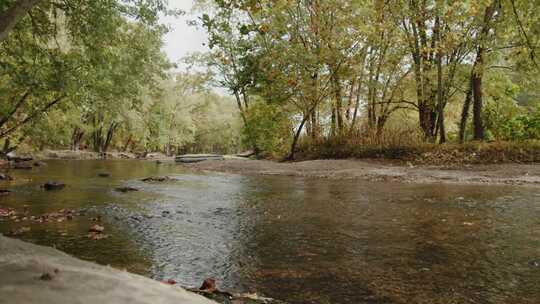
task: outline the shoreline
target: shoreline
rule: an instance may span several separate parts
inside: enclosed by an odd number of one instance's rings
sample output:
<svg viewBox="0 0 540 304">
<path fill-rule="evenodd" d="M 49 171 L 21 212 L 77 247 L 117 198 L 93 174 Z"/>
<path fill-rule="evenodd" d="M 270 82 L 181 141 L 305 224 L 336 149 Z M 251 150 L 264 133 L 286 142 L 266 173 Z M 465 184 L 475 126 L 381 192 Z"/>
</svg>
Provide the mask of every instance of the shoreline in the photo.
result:
<svg viewBox="0 0 540 304">
<path fill-rule="evenodd" d="M 494 185 L 508 185 L 540 187 L 540 163 L 504 163 L 482 164 L 460 164 L 448 166 L 421 164 L 399 160 L 361 158 L 363 159 L 329 159 L 307 160 L 292 162 L 280 162 L 268 160 L 257 160 L 225 155 L 225 160 L 210 160 L 194 163 L 182 163 L 177 165 L 196 171 L 219 172 L 246 175 L 272 175 L 311 178 L 323 178 L 407 183 L 430 184 Z M 96 160 L 103 159 L 98 152 L 59 150 L 46 150 L 31 155 L 35 161 L 46 160 Z M 137 158 L 135 154 L 122 152 L 107 152 L 107 160 L 132 160 L 170 162 L 174 162 L 174 157 L 170 157 L 160 153 L 149 153 L 143 158 Z M 3 165 L 0 162 L 0 168 L 9 168 L 7 163 Z"/>
<path fill-rule="evenodd" d="M 438 166 L 404 164 L 385 160 L 329 159 L 282 163 L 265 160 L 253 160 L 227 159 L 223 161 L 210 160 L 202 162 L 182 165 L 196 171 L 220 172 L 247 175 L 271 175 L 314 178 L 343 179 L 428 184 L 432 183 L 474 185 L 510 185 L 540 187 L 540 164 L 512 164 L 466 165 L 451 168 Z"/>
</svg>

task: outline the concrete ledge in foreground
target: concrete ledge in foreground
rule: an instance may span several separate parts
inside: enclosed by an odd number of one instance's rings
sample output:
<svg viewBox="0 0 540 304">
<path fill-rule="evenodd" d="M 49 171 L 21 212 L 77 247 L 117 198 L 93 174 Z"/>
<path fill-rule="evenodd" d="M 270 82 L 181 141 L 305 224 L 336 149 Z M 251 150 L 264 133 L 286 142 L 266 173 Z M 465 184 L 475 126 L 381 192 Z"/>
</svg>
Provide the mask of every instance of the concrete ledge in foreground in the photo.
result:
<svg viewBox="0 0 540 304">
<path fill-rule="evenodd" d="M 52 248 L 40 246 L 9 238 L 0 235 L 0 303 L 51 304 L 73 303 L 104 304 L 140 304 L 144 303 L 159 304 L 215 304 L 215 302 L 180 288 L 161 283 L 142 276 L 80 260 Z"/>
</svg>

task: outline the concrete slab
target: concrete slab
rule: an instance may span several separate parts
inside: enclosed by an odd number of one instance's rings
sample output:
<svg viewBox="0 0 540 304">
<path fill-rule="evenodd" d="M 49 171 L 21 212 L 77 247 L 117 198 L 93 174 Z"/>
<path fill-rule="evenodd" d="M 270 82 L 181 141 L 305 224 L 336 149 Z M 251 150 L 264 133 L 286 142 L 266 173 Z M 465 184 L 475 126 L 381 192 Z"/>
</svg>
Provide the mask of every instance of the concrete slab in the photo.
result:
<svg viewBox="0 0 540 304">
<path fill-rule="evenodd" d="M 147 304 L 213 304 L 217 303 L 187 291 L 181 288 L 158 282 L 142 276 L 80 260 L 52 248 L 40 246 L 9 238 L 0 235 L 0 303 L 51 304 L 71 303 L 76 304 Z"/>
</svg>

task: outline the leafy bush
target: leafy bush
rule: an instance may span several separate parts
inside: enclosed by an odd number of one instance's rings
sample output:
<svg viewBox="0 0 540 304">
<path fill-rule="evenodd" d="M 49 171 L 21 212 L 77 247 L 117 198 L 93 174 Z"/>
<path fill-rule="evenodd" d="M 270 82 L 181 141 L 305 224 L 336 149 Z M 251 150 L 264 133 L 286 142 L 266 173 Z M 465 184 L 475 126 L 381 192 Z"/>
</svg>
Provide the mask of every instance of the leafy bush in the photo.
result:
<svg viewBox="0 0 540 304">
<path fill-rule="evenodd" d="M 486 108 L 487 126 L 493 135 L 494 139 L 499 140 L 521 140 L 540 139 L 540 107 L 538 107 L 532 111 L 529 111 L 516 114 L 511 113 L 517 111 L 510 111 L 501 115 L 491 108 Z"/>
<path fill-rule="evenodd" d="M 263 157 L 273 157 L 278 158 L 286 154 L 289 148 L 292 139 L 291 124 L 288 114 L 279 107 L 275 105 L 259 101 L 252 104 L 248 110 L 247 117 L 249 128 L 243 128 L 243 140 L 246 147 L 251 147 L 254 140 Z"/>
</svg>

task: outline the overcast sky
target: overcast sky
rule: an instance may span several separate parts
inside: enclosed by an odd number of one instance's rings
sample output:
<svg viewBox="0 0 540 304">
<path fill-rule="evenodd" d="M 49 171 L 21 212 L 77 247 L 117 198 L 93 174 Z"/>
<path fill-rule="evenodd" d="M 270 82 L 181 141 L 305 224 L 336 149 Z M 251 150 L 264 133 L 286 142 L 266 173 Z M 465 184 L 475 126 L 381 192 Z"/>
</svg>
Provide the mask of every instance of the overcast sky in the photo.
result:
<svg viewBox="0 0 540 304">
<path fill-rule="evenodd" d="M 187 12 L 187 14 L 178 18 L 168 17 L 162 17 L 162 23 L 170 26 L 171 30 L 165 37 L 165 43 L 164 50 L 172 62 L 176 62 L 189 53 L 201 51 L 206 51 L 207 48 L 202 44 L 206 42 L 207 37 L 204 30 L 187 25 L 187 21 L 197 17 L 191 14 L 190 13 L 193 4 L 191 0 L 169 0 L 169 4 L 172 8 L 181 9 Z"/>
</svg>

